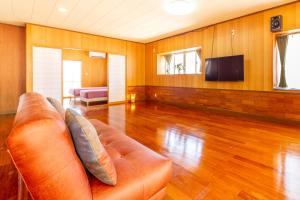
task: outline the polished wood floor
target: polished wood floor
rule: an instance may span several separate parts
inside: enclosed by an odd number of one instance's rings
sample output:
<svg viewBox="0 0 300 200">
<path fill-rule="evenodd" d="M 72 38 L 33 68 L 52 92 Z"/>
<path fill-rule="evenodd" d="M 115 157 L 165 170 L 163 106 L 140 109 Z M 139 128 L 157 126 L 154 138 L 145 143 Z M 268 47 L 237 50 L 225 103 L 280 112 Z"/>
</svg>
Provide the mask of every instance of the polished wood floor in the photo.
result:
<svg viewBox="0 0 300 200">
<path fill-rule="evenodd" d="M 123 131 L 128 135 L 157 152 L 162 154 L 172 159 L 174 164 L 173 178 L 168 186 L 166 200 L 205 199 L 292 199 L 300 199 L 300 127 L 256 120 L 244 117 L 231 116 L 227 114 L 213 113 L 206 111 L 184 109 L 173 106 L 150 103 L 138 103 L 133 104 L 110 106 L 104 105 L 87 107 L 79 105 L 72 106 L 89 118 L 96 118 Z M 0 197 L 15 199 L 17 190 L 17 176 L 5 151 L 4 141 L 7 135 L 9 127 L 12 121 L 12 117 L 0 117 L 0 128 L 1 132 L 0 139 L 1 150 L 0 169 L 1 184 Z"/>
<path fill-rule="evenodd" d="M 6 141 L 6 139 L 8 135 L 12 125 L 14 117 L 14 115 L 0 115 L 0 200 L 13 199 L 17 199 L 18 195 L 18 175 L 11 161 L 10 157 L 7 152 Z"/>
</svg>

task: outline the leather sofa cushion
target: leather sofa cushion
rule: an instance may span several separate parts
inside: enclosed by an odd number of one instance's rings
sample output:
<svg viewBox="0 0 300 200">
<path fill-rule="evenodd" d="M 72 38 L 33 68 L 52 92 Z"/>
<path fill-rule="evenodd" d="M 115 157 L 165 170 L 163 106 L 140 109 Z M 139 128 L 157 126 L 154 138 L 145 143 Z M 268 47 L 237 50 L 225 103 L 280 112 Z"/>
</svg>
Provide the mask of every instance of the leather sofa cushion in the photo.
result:
<svg viewBox="0 0 300 200">
<path fill-rule="evenodd" d="M 96 129 L 101 142 L 112 159 L 118 176 L 118 181 L 115 187 L 110 187 L 98 181 L 94 177 L 90 177 L 90 183 L 92 191 L 93 199 L 126 200 L 128 199 L 133 200 L 150 199 L 163 189 L 167 184 L 171 177 L 172 165 L 171 161 L 154 152 L 153 151 L 130 138 L 121 132 L 97 120 L 90 119 L 90 121 Z"/>
<path fill-rule="evenodd" d="M 107 153 L 100 141 L 98 137 L 95 129 L 91 123 L 86 119 L 82 116 L 77 113 L 73 110 L 67 108 L 66 115 L 66 122 L 72 135 L 73 141 L 75 145 L 75 148 L 78 154 L 87 170 L 91 173 L 98 179 L 104 183 L 110 185 L 115 185 L 117 181 L 117 177 L 115 168 L 113 163 L 110 157 Z"/>
</svg>

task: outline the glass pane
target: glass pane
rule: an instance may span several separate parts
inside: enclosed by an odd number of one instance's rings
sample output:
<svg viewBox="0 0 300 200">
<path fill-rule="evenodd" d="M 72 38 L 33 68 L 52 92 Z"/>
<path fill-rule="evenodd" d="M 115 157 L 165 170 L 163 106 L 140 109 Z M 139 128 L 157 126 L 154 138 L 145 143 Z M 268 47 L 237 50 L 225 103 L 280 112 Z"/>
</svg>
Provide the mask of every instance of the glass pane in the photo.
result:
<svg viewBox="0 0 300 200">
<path fill-rule="evenodd" d="M 200 74 L 201 72 L 201 59 L 196 52 L 196 74 Z"/>
<path fill-rule="evenodd" d="M 288 88 L 295 89 L 300 89 L 300 80 L 299 76 L 300 72 L 300 62 L 299 58 L 300 46 L 300 34 L 292 34 L 294 35 L 290 35 L 289 38 L 287 50 L 286 55 L 286 77 Z"/>
<path fill-rule="evenodd" d="M 278 48 L 276 45 L 276 68 L 277 66 L 276 73 L 276 87 L 279 87 L 280 77 L 281 72 L 281 68 L 280 57 Z"/>
<path fill-rule="evenodd" d="M 70 96 L 69 91 L 70 89 L 79 88 L 81 87 L 81 61 L 69 61 L 65 60 L 64 62 L 63 60 L 63 93 L 64 97 Z"/>
<path fill-rule="evenodd" d="M 186 55 L 185 60 L 186 58 L 185 62 L 186 74 L 195 74 L 196 70 L 196 52 L 192 51 L 193 52 L 187 52 Z"/>
<path fill-rule="evenodd" d="M 169 69 L 169 74 L 174 74 L 175 72 L 174 59 L 174 55 L 171 60 L 170 66 Z"/>
<path fill-rule="evenodd" d="M 174 54 L 174 68 L 175 66 L 174 73 L 177 74 L 183 74 L 184 72 L 184 54 L 182 53 L 178 54 Z"/>
<path fill-rule="evenodd" d="M 160 75 L 165 74 L 167 64 L 165 59 L 164 56 L 159 56 L 159 61 L 157 69 L 157 74 Z"/>
</svg>

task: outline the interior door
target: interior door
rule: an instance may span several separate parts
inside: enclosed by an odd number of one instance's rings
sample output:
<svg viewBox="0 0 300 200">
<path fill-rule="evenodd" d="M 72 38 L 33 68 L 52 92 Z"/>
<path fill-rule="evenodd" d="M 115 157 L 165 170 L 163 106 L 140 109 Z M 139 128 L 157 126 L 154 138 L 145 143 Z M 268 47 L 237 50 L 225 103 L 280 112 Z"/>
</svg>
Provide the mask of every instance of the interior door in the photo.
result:
<svg viewBox="0 0 300 200">
<path fill-rule="evenodd" d="M 108 54 L 108 86 L 109 90 L 108 95 L 108 103 L 125 102 L 126 100 L 126 60 L 125 56 L 121 55 Z"/>
<path fill-rule="evenodd" d="M 55 98 L 60 101 L 62 100 L 62 50 L 58 49 L 38 47 L 33 47 L 33 91 L 41 94 L 47 97 L 51 97 Z"/>
</svg>

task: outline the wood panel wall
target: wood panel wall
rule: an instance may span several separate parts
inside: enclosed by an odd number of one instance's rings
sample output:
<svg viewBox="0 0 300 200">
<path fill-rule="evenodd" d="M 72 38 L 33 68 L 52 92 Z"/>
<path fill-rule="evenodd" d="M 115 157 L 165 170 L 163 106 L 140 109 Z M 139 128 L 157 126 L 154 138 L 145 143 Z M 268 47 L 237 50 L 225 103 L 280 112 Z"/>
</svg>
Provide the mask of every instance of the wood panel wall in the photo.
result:
<svg viewBox="0 0 300 200">
<path fill-rule="evenodd" d="M 274 119 L 278 121 L 291 121 L 300 122 L 300 94 L 292 93 L 281 93 L 257 91 L 227 90 L 194 88 L 170 87 L 146 86 L 146 99 L 152 101 L 166 103 L 186 107 L 210 109 L 222 111 L 226 111 L 245 114 L 273 120 Z"/>
<path fill-rule="evenodd" d="M 246 90 L 271 91 L 273 87 L 273 39 L 274 35 L 270 31 L 270 16 L 283 15 L 283 30 L 286 31 L 300 28 L 300 2 L 290 4 L 286 5 L 254 14 L 247 16 L 235 19 L 211 26 L 196 30 L 172 37 L 153 42 L 146 44 L 146 85 L 151 86 L 169 86 L 180 87 L 203 88 L 225 89 Z M 201 60 L 202 58 L 202 74 L 198 75 L 157 75 L 156 68 L 157 58 L 157 54 L 188 48 L 201 46 L 202 50 Z M 204 76 L 205 69 L 204 62 L 206 58 L 232 55 L 245 54 L 245 82 L 206 82 Z M 232 38 L 232 30 L 235 30 L 235 34 Z M 231 38 L 232 40 L 232 49 L 231 46 Z"/>
<path fill-rule="evenodd" d="M 11 113 L 16 111 L 20 94 L 25 93 L 25 32 L 25 28 L 10 25 L 0 24 L 0 114 L 7 113 Z"/>
<path fill-rule="evenodd" d="M 32 47 L 35 46 L 48 47 L 66 49 L 77 49 L 85 51 L 97 51 L 109 53 L 113 54 L 117 54 L 126 55 L 127 65 L 127 86 L 132 86 L 145 85 L 145 44 L 128 41 L 93 35 L 81 33 L 65 30 L 42 26 L 27 24 L 26 27 L 26 69 L 27 67 L 26 74 L 27 79 L 26 84 L 26 91 L 32 91 Z M 92 68 L 89 74 L 95 74 Z"/>
<path fill-rule="evenodd" d="M 105 57 L 104 59 L 98 58 L 90 58 L 88 54 L 90 53 L 87 51 L 77 50 L 63 49 L 62 54 L 63 60 L 74 60 L 81 61 L 82 63 L 82 87 L 92 87 L 107 86 L 107 60 Z"/>
<path fill-rule="evenodd" d="M 145 101 L 146 99 L 146 87 L 144 86 L 129 86 L 127 89 L 127 100 L 130 101 L 131 97 L 130 95 L 133 94 L 137 95 L 136 96 L 136 101 Z"/>
<path fill-rule="evenodd" d="M 140 43 L 128 42 L 127 43 L 127 85 L 130 86 L 144 86 L 145 84 L 145 44 L 141 45 Z M 144 67 L 139 67 L 142 66 Z"/>
</svg>

